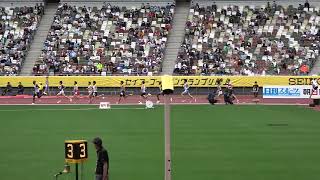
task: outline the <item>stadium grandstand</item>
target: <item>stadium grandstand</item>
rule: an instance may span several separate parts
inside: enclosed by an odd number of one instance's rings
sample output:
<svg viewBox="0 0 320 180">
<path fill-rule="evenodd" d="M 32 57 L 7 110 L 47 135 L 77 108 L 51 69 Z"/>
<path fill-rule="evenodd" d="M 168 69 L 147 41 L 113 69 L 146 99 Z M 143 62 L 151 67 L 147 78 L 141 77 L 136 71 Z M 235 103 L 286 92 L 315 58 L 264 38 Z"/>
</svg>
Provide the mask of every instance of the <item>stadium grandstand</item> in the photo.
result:
<svg viewBox="0 0 320 180">
<path fill-rule="evenodd" d="M 44 8 L 43 4 L 36 4 L 32 7 L 28 6 L 23 6 L 19 3 L 15 7 L 12 2 L 9 6 L 5 6 L 5 4 L 0 4 L 1 12 L 0 16 L 1 20 L 0 25 L 0 37 L 1 41 L 0 46 L 1 50 L 0 55 L 0 75 L 14 76 L 19 74 L 34 38 L 34 36 L 41 20 L 41 18 L 44 12 Z"/>
<path fill-rule="evenodd" d="M 174 72 L 178 74 L 213 75 L 307 75 L 314 66 L 319 57 L 319 22 L 320 18 L 319 13 L 319 9 L 313 5 L 307 7 L 303 4 L 295 5 L 273 2 L 259 3 L 258 5 L 241 3 L 238 5 L 221 5 L 211 2 L 201 3 L 195 2 L 191 5 L 186 26 L 186 34 L 177 58 L 177 61 Z"/>
<path fill-rule="evenodd" d="M 108 75 L 118 74 L 123 75 L 151 75 L 160 73 L 168 33 L 171 28 L 171 23 L 174 11 L 174 4 L 169 4 L 162 6 L 157 6 L 148 4 L 144 5 L 142 4 L 134 8 L 108 4 L 104 3 L 101 7 L 74 6 L 66 4 L 59 5 L 47 38 L 44 44 L 44 48 L 33 70 L 34 74 L 39 75 L 45 74 L 52 72 L 56 75 L 62 74 L 69 75 L 87 74 L 100 75 L 105 72 Z"/>
</svg>

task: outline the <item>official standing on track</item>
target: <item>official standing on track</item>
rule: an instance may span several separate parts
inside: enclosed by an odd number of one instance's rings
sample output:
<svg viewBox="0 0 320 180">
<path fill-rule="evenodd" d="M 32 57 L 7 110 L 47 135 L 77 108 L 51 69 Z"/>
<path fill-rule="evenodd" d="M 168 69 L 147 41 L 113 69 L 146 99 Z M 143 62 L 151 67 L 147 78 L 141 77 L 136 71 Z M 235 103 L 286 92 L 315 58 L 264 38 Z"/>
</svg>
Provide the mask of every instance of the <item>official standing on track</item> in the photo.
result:
<svg viewBox="0 0 320 180">
<path fill-rule="evenodd" d="M 38 97 L 38 99 L 40 99 L 42 94 L 40 92 L 40 88 L 38 84 L 37 85 L 36 81 L 33 81 L 33 87 L 34 85 L 33 89 L 34 87 L 33 96 L 33 100 L 32 104 L 36 103 L 35 102 L 35 98 Z"/>
<path fill-rule="evenodd" d="M 164 93 L 162 89 L 162 82 L 159 82 L 159 91 L 157 95 L 157 104 L 161 103 L 160 102 L 160 95 L 164 96 Z"/>
<path fill-rule="evenodd" d="M 235 104 L 232 102 L 235 100 L 236 100 L 238 104 L 239 102 L 239 101 L 235 95 L 234 92 L 232 85 L 228 85 L 228 86 L 224 93 L 224 100 L 226 105 L 230 104 L 231 105 Z"/>
<path fill-rule="evenodd" d="M 120 96 L 117 103 L 118 105 L 120 103 L 121 99 L 125 99 L 126 97 L 126 91 L 124 83 L 124 81 L 121 81 L 120 84 Z"/>
<path fill-rule="evenodd" d="M 256 97 L 257 99 L 259 92 L 259 86 L 256 80 L 253 86 L 253 91 L 252 91 L 255 99 Z"/>
<path fill-rule="evenodd" d="M 95 180 L 109 180 L 109 159 L 107 150 L 103 147 L 101 138 L 97 137 L 95 139 L 94 137 L 93 144 L 95 145 L 97 156 L 97 160 L 95 174 Z"/>
<path fill-rule="evenodd" d="M 314 79 L 311 81 L 312 85 L 312 90 L 310 95 L 309 98 L 311 98 L 314 92 L 317 92 L 319 84 L 318 86 L 318 84 L 317 79 Z"/>
</svg>

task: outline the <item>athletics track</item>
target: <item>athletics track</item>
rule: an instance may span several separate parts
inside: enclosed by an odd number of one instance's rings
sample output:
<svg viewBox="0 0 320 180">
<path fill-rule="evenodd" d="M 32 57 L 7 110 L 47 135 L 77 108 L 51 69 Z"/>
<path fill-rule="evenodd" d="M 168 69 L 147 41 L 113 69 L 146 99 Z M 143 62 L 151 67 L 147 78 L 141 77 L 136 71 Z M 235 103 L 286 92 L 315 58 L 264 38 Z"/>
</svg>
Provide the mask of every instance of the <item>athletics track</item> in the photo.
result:
<svg viewBox="0 0 320 180">
<path fill-rule="evenodd" d="M 250 105 L 254 104 L 269 105 L 295 105 L 308 106 L 313 101 L 310 99 L 264 99 L 261 97 L 255 98 L 252 96 L 238 95 L 239 103 L 234 103 L 237 105 Z M 87 96 L 80 96 L 73 99 L 71 103 L 68 99 L 64 97 L 50 96 L 44 96 L 39 99 L 37 98 L 35 104 L 43 104 L 56 105 L 61 104 L 65 105 L 67 104 L 80 105 L 89 104 L 88 102 L 89 100 Z M 25 105 L 32 104 L 32 96 L 26 95 L 19 96 L 0 96 L 0 105 Z M 196 100 L 191 100 L 188 96 L 183 97 L 179 95 L 172 95 L 172 104 L 208 104 L 207 96 L 203 95 L 194 96 Z M 93 100 L 92 104 L 98 104 L 101 102 L 110 102 L 112 106 L 117 103 L 119 96 L 111 95 L 103 96 L 97 97 Z M 124 100 L 121 101 L 120 104 L 125 105 L 137 105 L 140 100 L 141 100 L 139 95 L 132 95 L 134 96 L 129 96 Z M 155 103 L 157 99 L 155 95 L 154 95 L 147 98 Z M 221 95 L 217 104 L 223 104 L 223 98 Z M 163 103 L 164 98 L 161 95 L 160 99 L 160 103 Z M 319 106 L 313 109 L 320 110 Z M 61 101 L 60 104 L 56 102 Z M 258 99 L 258 102 L 254 101 Z"/>
</svg>

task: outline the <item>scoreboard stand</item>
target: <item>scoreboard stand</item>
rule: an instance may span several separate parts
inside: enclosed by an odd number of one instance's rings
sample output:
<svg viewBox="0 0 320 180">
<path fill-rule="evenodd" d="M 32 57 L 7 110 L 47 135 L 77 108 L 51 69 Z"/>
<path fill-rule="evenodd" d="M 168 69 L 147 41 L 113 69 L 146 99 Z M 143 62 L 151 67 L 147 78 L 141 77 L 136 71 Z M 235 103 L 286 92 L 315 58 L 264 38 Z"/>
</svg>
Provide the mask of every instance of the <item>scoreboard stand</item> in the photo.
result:
<svg viewBox="0 0 320 180">
<path fill-rule="evenodd" d="M 88 158 L 88 154 L 87 141 L 85 140 L 66 140 L 65 143 L 65 161 L 66 163 L 75 164 L 75 174 L 76 180 L 79 180 L 79 163 L 81 163 L 85 162 Z"/>
</svg>

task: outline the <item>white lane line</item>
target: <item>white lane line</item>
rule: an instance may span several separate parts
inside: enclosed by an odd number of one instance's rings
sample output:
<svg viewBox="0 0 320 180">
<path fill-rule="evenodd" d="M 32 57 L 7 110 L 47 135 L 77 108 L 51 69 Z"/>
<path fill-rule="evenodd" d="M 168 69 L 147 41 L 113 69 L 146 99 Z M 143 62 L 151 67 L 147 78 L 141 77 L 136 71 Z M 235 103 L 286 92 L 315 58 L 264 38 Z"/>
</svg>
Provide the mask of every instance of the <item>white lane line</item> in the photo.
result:
<svg viewBox="0 0 320 180">
<path fill-rule="evenodd" d="M 83 111 L 97 110 L 101 110 L 98 107 L 96 108 L 81 108 L 59 109 L 48 109 L 50 108 L 46 109 L 0 109 L 0 112 L 17 112 L 34 111 L 80 111 L 85 110 Z M 129 108 L 131 107 L 125 108 L 121 108 L 122 107 L 118 108 L 112 108 L 107 110 L 143 110 L 147 108 Z"/>
<path fill-rule="evenodd" d="M 0 108 L 2 106 L 96 106 L 100 104 L 0 104 Z M 256 103 L 236 103 L 233 105 L 276 105 L 293 106 L 297 105 L 302 106 L 306 106 L 310 104 L 304 103 Z M 170 103 L 173 105 L 211 105 L 208 103 Z M 128 103 L 126 104 L 110 104 L 113 106 L 143 106 L 137 103 Z M 214 105 L 226 105 L 223 103 L 217 103 Z M 158 103 L 160 104 L 154 104 L 157 105 L 165 105 L 162 103 Z"/>
<path fill-rule="evenodd" d="M 79 108 L 77 109 L 0 109 L 0 112 L 10 112 L 25 111 L 72 111 L 87 110 L 95 110 L 98 108 Z"/>
</svg>

